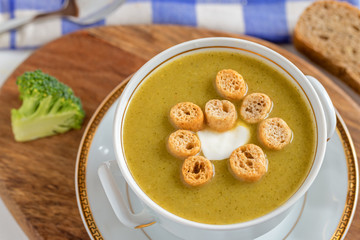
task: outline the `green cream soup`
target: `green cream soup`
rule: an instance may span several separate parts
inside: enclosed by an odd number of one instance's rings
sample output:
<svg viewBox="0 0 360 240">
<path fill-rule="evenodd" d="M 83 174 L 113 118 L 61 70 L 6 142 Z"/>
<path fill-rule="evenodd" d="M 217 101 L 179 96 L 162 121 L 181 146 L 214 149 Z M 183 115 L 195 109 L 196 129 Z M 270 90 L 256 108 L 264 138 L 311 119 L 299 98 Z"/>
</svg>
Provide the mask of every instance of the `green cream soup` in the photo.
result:
<svg viewBox="0 0 360 240">
<path fill-rule="evenodd" d="M 304 181 L 312 165 L 315 152 L 316 138 L 314 118 L 310 106 L 297 89 L 283 74 L 259 60 L 249 56 L 223 51 L 206 51 L 180 57 L 165 64 L 149 75 L 133 96 L 128 108 L 124 122 L 123 141 L 124 149 L 128 166 L 134 178 L 143 191 L 156 203 L 171 213 L 192 221 L 210 224 L 229 224 L 247 221 L 264 215 L 277 208 L 292 196 Z M 251 138 L 249 142 L 262 147 L 269 161 L 268 172 L 257 183 L 246 183 L 235 179 L 228 169 L 228 159 L 212 162 L 215 168 L 215 174 L 211 182 L 201 187 L 193 188 L 185 186 L 181 178 L 181 168 L 183 161 L 176 158 L 169 154 L 166 147 L 167 137 L 176 130 L 171 124 L 168 117 L 171 107 L 180 102 L 186 101 L 195 103 L 204 109 L 205 103 L 211 99 L 223 99 L 216 91 L 214 87 L 215 76 L 221 69 L 234 69 L 243 76 L 248 86 L 248 93 L 259 92 L 267 94 L 273 100 L 273 108 L 268 117 L 279 117 L 285 120 L 293 131 L 293 141 L 281 151 L 268 150 L 261 145 L 257 138 L 257 124 L 252 125 L 244 123 L 250 130 Z M 233 102 L 238 112 L 241 101 Z"/>
</svg>

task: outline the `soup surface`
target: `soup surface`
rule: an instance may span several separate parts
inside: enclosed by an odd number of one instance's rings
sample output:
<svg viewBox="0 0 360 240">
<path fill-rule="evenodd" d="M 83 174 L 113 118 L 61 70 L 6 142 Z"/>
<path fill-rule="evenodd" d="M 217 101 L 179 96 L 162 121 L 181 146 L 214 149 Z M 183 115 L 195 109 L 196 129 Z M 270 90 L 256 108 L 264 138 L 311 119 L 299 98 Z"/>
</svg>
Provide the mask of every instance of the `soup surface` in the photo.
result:
<svg viewBox="0 0 360 240">
<path fill-rule="evenodd" d="M 277 208 L 294 194 L 306 177 L 312 165 L 316 142 L 315 124 L 310 106 L 304 98 L 293 85 L 284 75 L 260 60 L 250 56 L 224 51 L 205 51 L 179 57 L 165 64 L 149 75 L 144 83 L 137 89 L 128 107 L 123 128 L 123 144 L 128 166 L 134 178 L 143 191 L 156 203 L 170 212 L 186 219 L 207 224 L 231 224 L 250 220 L 261 216 Z M 261 180 L 255 183 L 245 183 L 234 178 L 228 168 L 228 159 L 213 161 L 215 169 L 215 175 L 209 184 L 198 188 L 191 188 L 183 184 L 180 173 L 183 161 L 176 158 L 169 154 L 166 148 L 167 137 L 176 130 L 170 123 L 168 117 L 171 107 L 180 102 L 190 101 L 198 105 L 204 110 L 205 103 L 211 99 L 222 99 L 216 91 L 214 85 L 215 76 L 221 69 L 234 69 L 243 76 L 248 86 L 248 93 L 259 92 L 267 94 L 273 100 L 273 108 L 268 117 L 279 117 L 285 120 L 293 131 L 293 141 L 281 151 L 269 150 L 263 147 L 257 139 L 257 124 L 247 124 L 240 119 L 237 120 L 250 129 L 251 138 L 249 142 L 262 147 L 269 161 L 268 171 Z M 233 102 L 238 112 L 241 101 Z"/>
</svg>

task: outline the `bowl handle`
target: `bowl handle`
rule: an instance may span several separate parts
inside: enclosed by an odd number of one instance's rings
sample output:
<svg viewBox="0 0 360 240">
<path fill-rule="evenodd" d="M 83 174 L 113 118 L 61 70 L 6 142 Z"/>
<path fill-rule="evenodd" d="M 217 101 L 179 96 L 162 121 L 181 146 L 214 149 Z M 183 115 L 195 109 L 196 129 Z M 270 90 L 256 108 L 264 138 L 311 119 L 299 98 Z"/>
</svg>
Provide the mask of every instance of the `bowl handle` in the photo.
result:
<svg viewBox="0 0 360 240">
<path fill-rule="evenodd" d="M 109 161 L 102 163 L 98 169 L 98 175 L 106 195 L 112 207 L 115 214 L 120 221 L 126 226 L 130 228 L 141 228 L 149 226 L 155 223 L 154 218 L 144 208 L 141 213 L 134 214 L 131 212 L 125 201 L 123 196 L 118 187 L 114 177 L 111 171 L 111 167 L 118 164 L 114 161 Z"/>
<path fill-rule="evenodd" d="M 336 116 L 335 109 L 329 96 L 325 89 L 322 85 L 318 80 L 311 76 L 307 75 L 306 77 L 314 88 L 319 98 L 323 108 L 326 120 L 327 134 L 327 141 L 331 138 L 335 131 L 336 127 Z"/>
</svg>

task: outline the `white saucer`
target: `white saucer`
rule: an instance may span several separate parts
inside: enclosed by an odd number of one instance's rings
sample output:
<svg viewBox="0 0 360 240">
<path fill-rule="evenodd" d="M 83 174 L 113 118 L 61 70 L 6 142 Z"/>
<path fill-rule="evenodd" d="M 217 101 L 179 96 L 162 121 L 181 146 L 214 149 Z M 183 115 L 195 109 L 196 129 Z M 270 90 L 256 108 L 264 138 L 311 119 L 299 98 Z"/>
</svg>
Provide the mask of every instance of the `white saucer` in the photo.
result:
<svg viewBox="0 0 360 240">
<path fill-rule="evenodd" d="M 308 192 L 294 207 L 282 223 L 266 234 L 262 236 L 257 240 L 284 239 L 343 239 L 349 228 L 355 211 L 358 194 L 359 174 L 354 147 L 344 123 L 338 114 L 337 132 L 329 142 L 323 165 L 317 178 Z M 121 83 L 103 102 L 99 107 L 90 121 L 84 134 L 79 150 L 76 166 L 76 194 L 81 217 L 89 235 L 93 239 L 135 239 L 140 240 L 144 239 L 171 240 L 179 239 L 161 228 L 158 224 L 142 229 L 131 229 L 123 226 L 115 216 L 103 190 L 97 174 L 98 167 L 103 162 L 115 159 L 112 142 L 113 120 L 116 105 L 125 85 Z M 114 163 L 113 173 L 117 180 L 119 187 L 127 198 L 130 206 L 135 212 L 143 207 L 121 176 L 120 171 Z"/>
</svg>

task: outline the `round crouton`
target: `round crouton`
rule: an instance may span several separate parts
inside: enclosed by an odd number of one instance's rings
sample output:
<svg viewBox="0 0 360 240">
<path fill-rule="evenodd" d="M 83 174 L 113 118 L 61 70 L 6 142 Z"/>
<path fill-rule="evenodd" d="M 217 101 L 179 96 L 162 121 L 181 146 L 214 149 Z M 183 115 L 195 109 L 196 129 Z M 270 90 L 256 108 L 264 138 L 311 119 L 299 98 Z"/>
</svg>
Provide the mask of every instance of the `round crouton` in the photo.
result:
<svg viewBox="0 0 360 240">
<path fill-rule="evenodd" d="M 259 140 L 262 144 L 270 149 L 279 150 L 286 146 L 286 145 L 290 143 L 292 136 L 292 132 L 290 128 L 284 120 L 280 118 L 269 118 L 264 120 L 259 124 L 258 131 L 258 136 Z"/>
<path fill-rule="evenodd" d="M 238 100 L 242 99 L 245 95 L 247 91 L 247 87 L 245 82 L 243 78 L 239 73 L 234 70 L 230 69 L 225 69 L 218 72 L 216 78 L 215 82 L 216 88 L 220 95 L 227 99 L 234 100 Z"/>
<path fill-rule="evenodd" d="M 192 156 L 185 159 L 183 164 L 182 167 L 182 174 L 184 182 L 188 185 L 191 186 L 195 187 L 196 186 L 200 186 L 210 181 L 212 178 L 214 174 L 213 166 L 211 162 L 209 160 L 202 156 Z"/>
<path fill-rule="evenodd" d="M 262 176 L 266 173 L 267 169 L 267 160 L 264 153 L 260 147 L 254 144 L 246 144 L 234 150 L 231 155 L 229 160 L 229 164 L 231 171 L 235 177 L 242 181 L 249 182 L 255 182 L 261 179 Z"/>
<path fill-rule="evenodd" d="M 246 96 L 243 101 L 240 110 L 240 114 L 245 121 L 249 123 L 257 123 L 266 118 L 271 109 L 272 105 L 271 99 L 265 94 L 261 93 L 253 93 L 251 94 Z"/>
<path fill-rule="evenodd" d="M 236 121 L 237 117 L 237 115 L 235 107 L 230 101 L 213 99 L 213 100 L 208 101 L 205 106 L 205 114 L 207 123 L 210 128 L 220 132 L 225 131 L 231 129 L 234 125 Z"/>
<path fill-rule="evenodd" d="M 200 107 L 197 105 L 193 103 L 189 102 L 181 102 L 172 107 L 170 111 L 170 119 L 172 123 L 176 128 L 194 131 L 198 131 L 202 129 L 204 124 L 204 115 Z"/>
<path fill-rule="evenodd" d="M 177 130 L 170 135 L 168 139 L 167 146 L 170 153 L 174 156 L 178 158 L 182 159 L 186 158 L 190 156 L 193 156 L 200 152 L 201 147 L 201 143 L 199 139 L 195 134 L 190 131 L 186 130 Z"/>
</svg>

